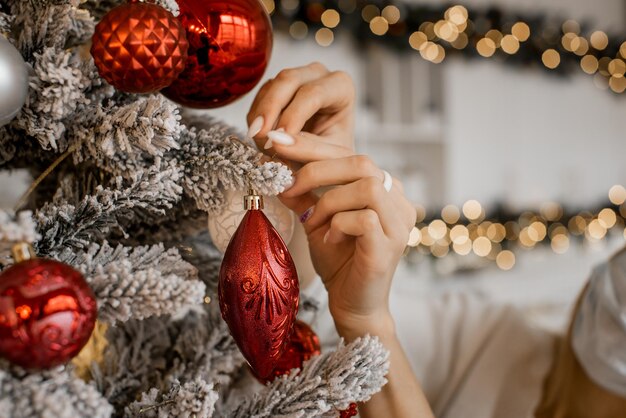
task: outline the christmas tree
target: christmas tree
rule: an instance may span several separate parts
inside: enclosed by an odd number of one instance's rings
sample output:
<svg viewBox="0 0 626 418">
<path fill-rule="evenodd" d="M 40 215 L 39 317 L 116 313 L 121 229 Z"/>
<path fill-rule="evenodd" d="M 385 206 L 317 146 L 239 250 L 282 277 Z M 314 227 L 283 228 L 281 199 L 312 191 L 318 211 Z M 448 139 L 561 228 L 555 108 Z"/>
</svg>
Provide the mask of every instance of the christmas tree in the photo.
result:
<svg viewBox="0 0 626 418">
<path fill-rule="evenodd" d="M 10 255 L 15 243 L 31 243 L 38 258 L 59 261 L 81 272 L 97 303 L 97 325 L 82 353 L 69 362 L 50 368 L 22 367 L 6 359 L 0 359 L 0 417 L 210 417 L 337 416 L 352 403 L 368 400 L 385 382 L 388 354 L 376 339 L 365 337 L 308 360 L 300 370 L 280 377 L 253 393 L 243 394 L 233 389 L 248 367 L 220 314 L 216 296 L 221 254 L 213 245 L 206 229 L 206 218 L 225 205 L 225 191 L 252 188 L 265 195 L 279 194 L 291 180 L 290 170 L 277 162 L 263 162 L 253 144 L 238 136 L 236 130 L 204 115 L 190 115 L 158 93 L 140 95 L 118 91 L 100 76 L 89 50 L 97 22 L 122 1 L 74 0 L 0 0 L 0 49 L 0 62 L 12 70 L 13 86 L 0 94 L 0 171 L 27 169 L 36 181 L 26 200 L 14 211 L 0 211 L 0 275 L 18 261 Z M 176 15 L 178 11 L 175 0 L 163 0 L 155 3 Z M 19 83 L 19 58 L 27 69 L 23 87 Z M 0 308 L 7 294 L 0 294 Z M 29 344 L 41 344 L 36 337 Z"/>
</svg>

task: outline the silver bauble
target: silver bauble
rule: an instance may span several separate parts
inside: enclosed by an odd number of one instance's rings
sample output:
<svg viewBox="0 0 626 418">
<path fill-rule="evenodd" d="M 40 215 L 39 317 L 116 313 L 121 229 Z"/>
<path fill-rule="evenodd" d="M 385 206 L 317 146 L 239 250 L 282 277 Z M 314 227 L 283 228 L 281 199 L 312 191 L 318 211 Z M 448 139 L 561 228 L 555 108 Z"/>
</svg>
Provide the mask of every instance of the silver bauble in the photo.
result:
<svg viewBox="0 0 626 418">
<path fill-rule="evenodd" d="M 243 205 L 243 198 L 247 193 L 243 191 L 232 191 L 228 190 L 225 194 L 226 205 L 221 212 L 210 214 L 208 220 L 208 227 L 210 235 L 215 246 L 224 254 L 232 236 L 237 229 L 246 212 Z M 286 244 L 290 242 L 294 232 L 295 222 L 295 216 L 287 207 L 283 206 L 277 197 L 271 196 L 264 196 L 264 207 L 263 211 L 267 217 L 279 233 Z"/>
<path fill-rule="evenodd" d="M 28 92 L 28 69 L 20 53 L 4 36 L 0 35 L 0 127 L 9 123 L 19 112 L 26 100 Z"/>
</svg>

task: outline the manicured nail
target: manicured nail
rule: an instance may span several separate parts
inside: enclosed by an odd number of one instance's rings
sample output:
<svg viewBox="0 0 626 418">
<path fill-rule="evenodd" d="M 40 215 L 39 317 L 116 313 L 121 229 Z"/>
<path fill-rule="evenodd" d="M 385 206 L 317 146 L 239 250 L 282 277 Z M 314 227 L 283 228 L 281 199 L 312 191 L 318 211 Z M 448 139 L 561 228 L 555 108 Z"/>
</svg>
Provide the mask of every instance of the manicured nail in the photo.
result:
<svg viewBox="0 0 626 418">
<path fill-rule="evenodd" d="M 262 116 L 257 116 L 250 125 L 249 128 L 247 136 L 250 138 L 254 138 L 261 130 L 264 122 L 264 117 Z"/>
<path fill-rule="evenodd" d="M 312 215 L 314 211 L 315 207 L 316 206 L 311 206 L 303 213 L 302 214 L 299 219 L 301 223 L 305 223 Z"/>
<path fill-rule="evenodd" d="M 330 234 L 330 228 L 325 234 L 323 238 L 323 243 L 326 244 L 329 238 Z"/>
<path fill-rule="evenodd" d="M 286 184 L 284 188 L 282 194 L 292 188 L 295 183 L 295 178 L 292 176 L 288 184 Z"/>
<path fill-rule="evenodd" d="M 273 142 L 271 138 L 269 138 L 266 142 L 264 146 L 264 150 L 265 148 L 266 150 L 272 147 L 273 146 Z"/>
<path fill-rule="evenodd" d="M 287 145 L 292 145 L 295 143 L 295 139 L 290 135 L 284 132 L 278 131 L 272 131 L 268 132 L 268 138 L 274 142 L 278 144 L 284 145 L 289 146 Z"/>
</svg>

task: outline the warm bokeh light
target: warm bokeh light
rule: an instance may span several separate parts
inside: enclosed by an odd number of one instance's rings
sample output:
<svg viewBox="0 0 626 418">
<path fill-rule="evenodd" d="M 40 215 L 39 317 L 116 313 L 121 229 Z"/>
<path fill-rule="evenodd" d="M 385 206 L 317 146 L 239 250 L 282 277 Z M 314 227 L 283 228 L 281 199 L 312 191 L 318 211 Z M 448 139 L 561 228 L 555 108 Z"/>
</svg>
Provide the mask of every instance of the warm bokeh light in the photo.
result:
<svg viewBox="0 0 626 418">
<path fill-rule="evenodd" d="M 492 248 L 492 243 L 488 238 L 484 237 L 479 237 L 472 243 L 472 248 L 475 254 L 481 257 L 486 257 L 490 252 Z"/>
<path fill-rule="evenodd" d="M 329 9 L 325 10 L 321 17 L 321 20 L 322 24 L 329 28 L 334 28 L 339 25 L 340 21 L 340 15 L 336 10 L 332 9 Z"/>
<path fill-rule="evenodd" d="M 400 20 L 401 16 L 401 13 L 399 8 L 393 5 L 387 5 L 382 11 L 381 15 L 386 19 L 389 24 L 395 24 Z"/>
<path fill-rule="evenodd" d="M 496 258 L 496 263 L 499 268 L 506 271 L 511 269 L 514 267 L 516 260 L 514 253 L 508 250 L 506 250 L 499 253 Z"/>
<path fill-rule="evenodd" d="M 462 208 L 463 213 L 467 219 L 472 220 L 478 220 L 482 215 L 482 206 L 478 201 L 474 200 L 469 200 L 465 202 Z"/>
<path fill-rule="evenodd" d="M 467 22 L 468 16 L 468 12 L 466 8 L 460 5 L 456 5 L 448 9 L 445 13 L 446 19 L 458 26 L 462 25 Z"/>
<path fill-rule="evenodd" d="M 612 203 L 616 205 L 620 205 L 626 202 L 626 188 L 623 187 L 625 186 L 619 185 L 615 185 L 610 188 L 608 195 L 609 199 Z"/>
<path fill-rule="evenodd" d="M 428 231 L 431 237 L 436 240 L 442 239 L 446 236 L 448 229 L 445 223 L 441 220 L 438 219 L 433 221 L 429 224 Z"/>
<path fill-rule="evenodd" d="M 290 25 L 289 32 L 292 37 L 299 40 L 306 38 L 306 37 L 308 33 L 308 27 L 305 22 L 300 21 L 296 21 Z"/>
<path fill-rule="evenodd" d="M 477 51 L 481 56 L 486 57 L 491 57 L 495 52 L 496 48 L 496 44 L 492 39 L 488 38 L 483 38 L 478 41 L 476 47 Z"/>
<path fill-rule="evenodd" d="M 519 51 L 520 45 L 518 39 L 516 38 L 512 35 L 508 34 L 503 37 L 500 45 L 503 51 L 508 54 L 514 54 Z"/>
<path fill-rule="evenodd" d="M 522 22 L 517 22 L 512 26 L 512 30 L 511 31 L 513 36 L 519 40 L 517 41 L 524 42 L 530 37 L 530 29 L 528 25 L 526 23 Z"/>
<path fill-rule="evenodd" d="M 590 42 L 593 48 L 597 50 L 604 50 L 608 45 L 608 36 L 602 31 L 596 31 L 592 33 L 590 38 Z"/>
<path fill-rule="evenodd" d="M 463 244 L 469 240 L 469 233 L 468 228 L 463 225 L 456 225 L 451 229 L 450 234 L 450 238 L 453 243 L 458 244 Z"/>
<path fill-rule="evenodd" d="M 612 228 L 616 224 L 617 220 L 616 214 L 614 210 L 609 208 L 604 208 L 606 209 L 602 209 L 598 215 L 598 221 L 604 228 L 608 229 Z"/>
<path fill-rule="evenodd" d="M 558 67 L 560 63 L 560 54 L 554 49 L 548 49 L 542 53 L 542 61 L 545 66 L 550 69 L 554 69 Z"/>
<path fill-rule="evenodd" d="M 585 55 L 581 60 L 580 65 L 583 71 L 588 74 L 594 74 L 598 69 L 598 61 L 596 57 L 591 55 Z"/>
<path fill-rule="evenodd" d="M 468 239 L 466 239 L 466 240 L 460 243 L 454 242 L 453 245 L 453 251 L 460 255 L 468 255 L 472 250 L 472 241 Z"/>
<path fill-rule="evenodd" d="M 591 221 L 587 228 L 587 231 L 590 237 L 597 240 L 603 239 L 607 232 L 607 229 L 601 224 L 599 220 L 596 219 Z"/>
<path fill-rule="evenodd" d="M 622 60 L 618 58 L 611 60 L 611 61 L 608 66 L 608 70 L 610 74 L 614 77 L 618 78 L 623 77 L 625 72 L 626 72 L 626 65 L 623 60 Z"/>
<path fill-rule="evenodd" d="M 380 10 L 377 6 L 370 4 L 364 7 L 361 12 L 361 15 L 364 21 L 369 23 L 375 17 L 380 16 Z"/>
<path fill-rule="evenodd" d="M 389 24 L 387 20 L 383 17 L 381 16 L 375 16 L 370 22 L 370 30 L 376 35 L 381 36 L 385 34 L 389 29 Z"/>
<path fill-rule="evenodd" d="M 416 31 L 411 34 L 409 38 L 409 43 L 412 48 L 419 51 L 425 45 L 428 40 L 426 35 L 422 32 L 420 31 Z"/>
<path fill-rule="evenodd" d="M 409 240 L 407 245 L 411 247 L 415 247 L 419 245 L 421 241 L 422 237 L 421 231 L 416 227 L 414 227 L 411 231 L 409 236 Z"/>
<path fill-rule="evenodd" d="M 334 40 L 334 36 L 333 31 L 327 28 L 321 28 L 316 32 L 315 37 L 316 42 L 321 46 L 326 47 L 332 44 Z"/>
<path fill-rule="evenodd" d="M 446 223 L 450 224 L 454 224 L 459 220 L 460 216 L 460 211 L 458 207 L 454 205 L 447 205 L 442 209 L 441 214 L 442 218 Z"/>
<path fill-rule="evenodd" d="M 562 30 L 565 34 L 566 33 L 570 32 L 575 34 L 579 34 L 581 29 L 579 23 L 573 20 L 566 20 L 562 25 Z"/>
<path fill-rule="evenodd" d="M 560 254 L 566 253 L 570 245 L 570 241 L 568 236 L 563 234 L 559 234 L 554 237 L 551 241 L 551 247 L 554 252 Z"/>
</svg>

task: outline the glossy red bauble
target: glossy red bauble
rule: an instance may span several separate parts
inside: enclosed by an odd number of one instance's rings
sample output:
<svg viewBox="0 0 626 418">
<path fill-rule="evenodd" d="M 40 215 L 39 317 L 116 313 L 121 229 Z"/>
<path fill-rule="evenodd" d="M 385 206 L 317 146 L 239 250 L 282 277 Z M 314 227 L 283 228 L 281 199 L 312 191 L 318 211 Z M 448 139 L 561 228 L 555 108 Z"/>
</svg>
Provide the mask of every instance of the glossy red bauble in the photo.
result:
<svg viewBox="0 0 626 418">
<path fill-rule="evenodd" d="M 162 91 L 165 96 L 182 105 L 197 108 L 215 108 L 228 104 L 252 90 L 260 80 L 266 70 L 271 54 L 273 39 L 271 23 L 268 15 L 260 0 L 177 0 L 180 10 L 179 18 L 185 28 L 190 47 L 186 67 L 182 74 L 167 88 Z"/>
<path fill-rule="evenodd" d="M 220 272 L 218 293 L 222 316 L 229 326 L 230 331 L 242 353 L 257 376 L 264 379 L 271 375 L 284 351 L 293 329 L 299 301 L 299 285 L 296 269 L 290 254 L 281 237 L 261 210 L 248 210 L 231 240 L 225 253 Z"/>
<path fill-rule="evenodd" d="M 118 90 L 130 93 L 146 93 L 158 91 L 172 83 L 184 69 L 187 57 L 188 44 L 185 33 L 180 21 L 164 8 L 154 4 L 132 1 L 110 10 L 97 25 L 92 40 L 91 54 L 101 76 Z"/>
<path fill-rule="evenodd" d="M 0 355 L 13 363 L 28 369 L 43 369 L 66 363 L 79 353 L 89 339 L 94 328 L 97 314 L 97 304 L 93 293 L 81 274 L 70 266 L 53 260 L 43 259 L 31 259 L 13 265 L 0 274 Z"/>
<path fill-rule="evenodd" d="M 287 374 L 293 369 L 301 369 L 304 362 L 308 360 L 312 357 L 320 354 L 321 350 L 319 338 L 309 326 L 309 325 L 297 319 L 293 332 L 284 352 L 278 361 L 270 377 L 265 379 L 258 379 L 264 384 L 270 382 L 276 377 Z"/>
</svg>

